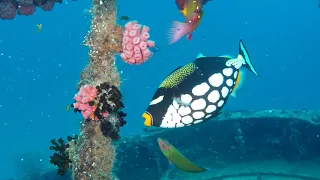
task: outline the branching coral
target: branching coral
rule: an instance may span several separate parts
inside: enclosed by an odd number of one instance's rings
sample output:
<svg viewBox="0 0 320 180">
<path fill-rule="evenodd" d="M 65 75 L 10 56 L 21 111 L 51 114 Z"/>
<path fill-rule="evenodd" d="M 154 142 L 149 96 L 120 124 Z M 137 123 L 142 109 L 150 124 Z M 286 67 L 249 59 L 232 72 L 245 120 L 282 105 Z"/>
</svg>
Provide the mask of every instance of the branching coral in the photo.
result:
<svg viewBox="0 0 320 180">
<path fill-rule="evenodd" d="M 58 171 L 57 174 L 62 175 L 63 175 L 67 172 L 70 167 L 72 161 L 70 160 L 68 150 L 67 152 L 67 148 L 69 148 L 69 142 L 77 143 L 76 142 L 76 141 L 78 138 L 78 136 L 76 135 L 74 136 L 69 136 L 67 137 L 68 143 L 64 143 L 66 142 L 61 138 L 58 139 L 58 143 L 55 139 L 51 140 L 51 142 L 53 146 L 50 146 L 49 149 L 52 150 L 57 151 L 53 154 L 55 155 L 50 156 L 50 162 L 58 167 Z"/>
</svg>

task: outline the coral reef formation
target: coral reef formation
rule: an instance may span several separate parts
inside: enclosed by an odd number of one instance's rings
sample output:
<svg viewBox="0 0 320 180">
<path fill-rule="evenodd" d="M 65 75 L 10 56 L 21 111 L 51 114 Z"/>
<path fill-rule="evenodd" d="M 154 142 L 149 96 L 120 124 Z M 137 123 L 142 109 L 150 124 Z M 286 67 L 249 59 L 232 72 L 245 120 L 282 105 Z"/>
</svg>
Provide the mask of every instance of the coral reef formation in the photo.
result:
<svg viewBox="0 0 320 180">
<path fill-rule="evenodd" d="M 150 33 L 149 35 L 150 28 L 137 23 L 137 21 L 130 21 L 132 22 L 128 22 L 125 26 L 125 29 L 123 35 L 123 40 L 122 44 L 123 50 L 121 54 L 120 55 L 122 59 L 126 62 L 130 64 L 140 64 L 144 62 L 152 56 L 152 53 L 149 48 L 151 48 L 155 47 L 155 42 L 150 40 L 149 41 Z"/>
<path fill-rule="evenodd" d="M 36 7 L 38 7 L 45 11 L 51 11 L 56 3 L 62 3 L 62 0 L 4 0 L 0 1 L 0 19 L 6 20 L 10 20 L 15 18 L 17 14 L 20 15 L 30 16 L 31 15 L 36 11 Z"/>
</svg>

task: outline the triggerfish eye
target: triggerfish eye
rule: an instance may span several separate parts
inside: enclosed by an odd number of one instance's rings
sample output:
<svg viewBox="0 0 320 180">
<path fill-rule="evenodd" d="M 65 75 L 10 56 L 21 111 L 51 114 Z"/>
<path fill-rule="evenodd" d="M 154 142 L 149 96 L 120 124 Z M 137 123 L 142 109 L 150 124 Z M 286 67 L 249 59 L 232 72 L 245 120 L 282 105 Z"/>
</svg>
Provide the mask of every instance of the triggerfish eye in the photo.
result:
<svg viewBox="0 0 320 180">
<path fill-rule="evenodd" d="M 152 122 L 153 118 L 152 118 L 151 114 L 146 111 L 146 112 L 143 113 L 142 117 L 145 119 L 144 124 L 146 126 L 152 126 Z"/>
</svg>

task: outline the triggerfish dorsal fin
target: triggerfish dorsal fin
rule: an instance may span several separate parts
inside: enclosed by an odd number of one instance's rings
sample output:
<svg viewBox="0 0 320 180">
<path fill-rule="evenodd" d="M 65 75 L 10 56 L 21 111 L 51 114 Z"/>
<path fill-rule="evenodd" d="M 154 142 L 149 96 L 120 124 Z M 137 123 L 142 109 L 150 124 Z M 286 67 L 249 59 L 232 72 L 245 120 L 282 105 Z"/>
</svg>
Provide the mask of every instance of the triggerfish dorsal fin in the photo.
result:
<svg viewBox="0 0 320 180">
<path fill-rule="evenodd" d="M 196 65 L 194 63 L 190 63 L 176 69 L 163 81 L 159 87 L 162 88 L 173 88 L 179 85 L 185 78 L 193 73 L 196 69 Z"/>
<path fill-rule="evenodd" d="M 251 61 L 250 57 L 246 48 L 242 40 L 240 40 L 239 43 L 239 54 L 237 58 L 238 59 L 243 59 L 245 63 L 244 66 L 245 67 L 248 69 L 257 76 L 259 77 L 259 75 L 253 65 Z"/>
<path fill-rule="evenodd" d="M 160 148 L 162 152 L 175 167 L 180 169 L 186 172 L 194 173 L 198 173 L 207 171 L 209 170 L 199 166 L 198 166 L 193 163 L 185 157 L 173 146 L 167 141 L 163 139 L 159 138 L 157 140 Z"/>
<path fill-rule="evenodd" d="M 237 93 L 241 89 L 243 82 L 244 76 L 244 72 L 240 70 L 237 76 L 234 87 L 231 94 L 232 97 L 236 97 Z"/>
<path fill-rule="evenodd" d="M 220 57 L 229 58 L 227 59 L 232 59 L 231 55 L 224 55 L 222 56 L 218 56 Z"/>
<path fill-rule="evenodd" d="M 206 57 L 201 53 L 199 53 L 197 56 L 197 58 L 199 58 Z"/>
</svg>

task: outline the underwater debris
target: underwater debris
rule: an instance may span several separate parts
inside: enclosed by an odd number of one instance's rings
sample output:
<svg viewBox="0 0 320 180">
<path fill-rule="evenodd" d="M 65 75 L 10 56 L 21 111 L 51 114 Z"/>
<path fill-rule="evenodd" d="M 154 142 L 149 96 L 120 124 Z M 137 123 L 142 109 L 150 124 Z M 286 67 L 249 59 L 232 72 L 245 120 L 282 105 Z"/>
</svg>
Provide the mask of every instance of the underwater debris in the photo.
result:
<svg viewBox="0 0 320 180">
<path fill-rule="evenodd" d="M 53 146 L 50 146 L 49 149 L 52 150 L 57 151 L 51 156 L 50 157 L 50 163 L 58 167 L 57 175 L 62 175 L 66 174 L 66 173 L 71 166 L 72 161 L 70 160 L 68 150 L 67 152 L 67 148 L 69 148 L 69 142 L 73 142 L 76 143 L 78 136 L 76 135 L 72 136 L 68 136 L 67 139 L 68 142 L 66 144 L 65 141 L 61 138 L 59 138 L 57 142 L 55 139 L 53 139 L 49 142 L 51 142 Z"/>
</svg>

